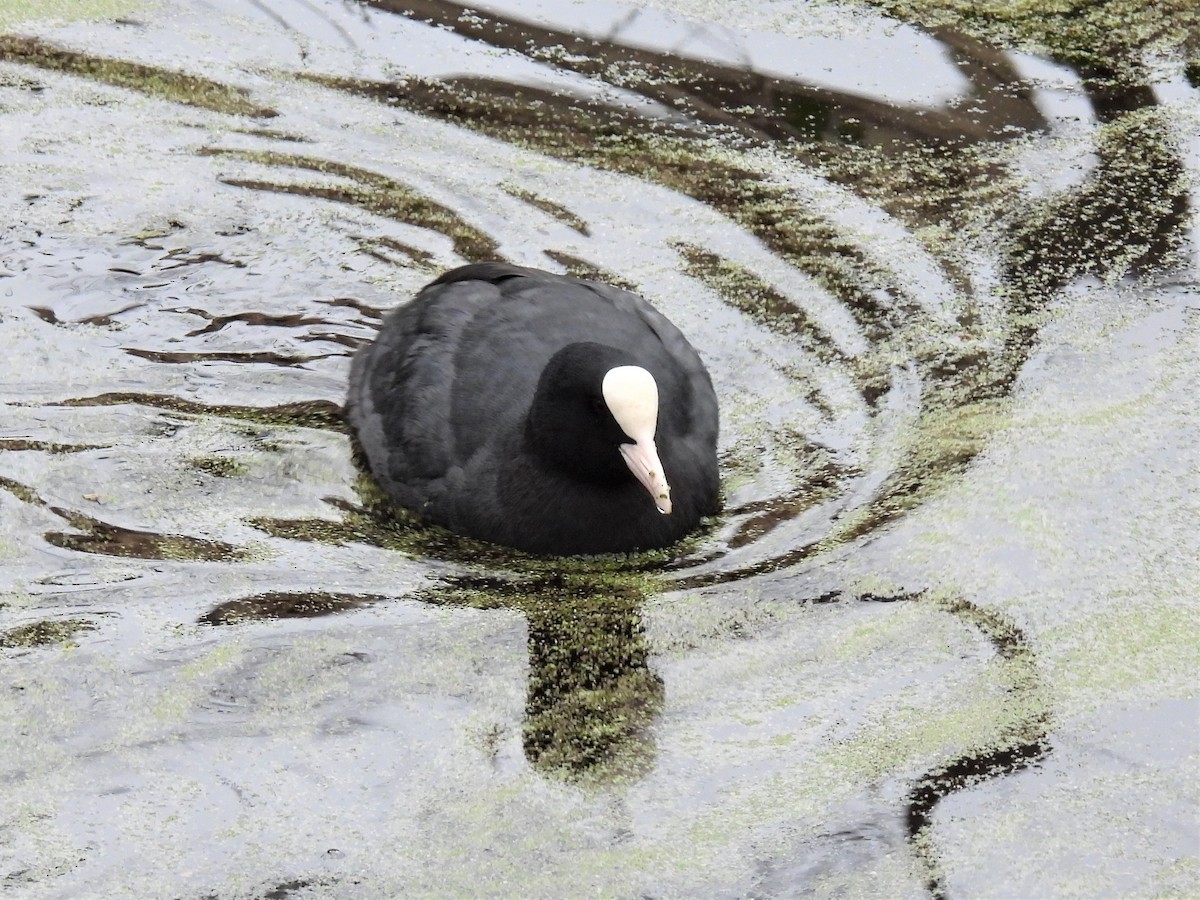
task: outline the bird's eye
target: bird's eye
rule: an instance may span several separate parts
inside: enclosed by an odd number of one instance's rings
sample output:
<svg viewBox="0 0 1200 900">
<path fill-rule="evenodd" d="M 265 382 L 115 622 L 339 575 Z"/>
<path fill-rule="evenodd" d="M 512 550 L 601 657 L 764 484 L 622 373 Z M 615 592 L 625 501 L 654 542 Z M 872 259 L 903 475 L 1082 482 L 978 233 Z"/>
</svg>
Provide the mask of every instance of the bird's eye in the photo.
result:
<svg viewBox="0 0 1200 900">
<path fill-rule="evenodd" d="M 598 416 L 603 416 L 607 410 L 607 406 L 602 398 L 593 396 L 594 397 L 589 398 L 589 404 L 592 412 Z"/>
</svg>

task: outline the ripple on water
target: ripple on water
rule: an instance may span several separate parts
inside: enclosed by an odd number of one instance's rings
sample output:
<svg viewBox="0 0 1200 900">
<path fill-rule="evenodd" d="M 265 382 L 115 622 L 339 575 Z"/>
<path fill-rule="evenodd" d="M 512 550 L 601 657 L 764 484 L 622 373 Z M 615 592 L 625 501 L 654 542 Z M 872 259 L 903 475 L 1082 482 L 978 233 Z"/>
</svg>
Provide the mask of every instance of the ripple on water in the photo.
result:
<svg viewBox="0 0 1200 900">
<path fill-rule="evenodd" d="M 417 765 L 405 775 L 435 798 L 420 837 L 395 833 L 392 847 L 433 846 L 445 830 L 504 847 L 503 828 L 526 815 L 479 780 L 532 770 L 587 791 L 624 790 L 601 826 L 651 853 L 695 860 L 650 880 L 666 892 L 707 892 L 750 859 L 768 859 L 735 892 L 793 883 L 837 885 L 907 842 L 917 873 L 893 861 L 892 877 L 942 893 L 933 808 L 949 794 L 1040 760 L 1053 719 L 1031 641 L 1010 618 L 961 596 L 837 585 L 836 564 L 963 476 L 1006 421 L 1011 391 L 1049 304 L 1069 280 L 1169 266 L 1180 250 L 1187 178 L 1165 120 L 1145 91 L 1105 89 L 1095 168 L 1076 188 L 1036 205 L 1021 204 L 1010 142 L 1048 124 L 1009 60 L 968 36 L 943 33 L 969 84 L 962 103 L 920 110 L 602 39 L 577 56 L 568 34 L 439 1 L 365 4 L 359 21 L 333 5 L 314 7 L 339 41 L 363 41 L 366 72 L 397 65 L 360 28 L 426 28 L 379 11 L 406 11 L 467 39 L 454 46 L 620 92 L 620 102 L 494 77 L 366 77 L 318 39 L 295 60 L 294 26 L 259 20 L 216 61 L 196 52 L 185 27 L 177 71 L 140 59 L 156 42 L 97 25 L 97 52 L 40 37 L 0 37 L 0 60 L 28 78 L 0 81 L 8 140 L 55 149 L 45 160 L 13 156 L 33 192 L 0 200 L 26 233 L 4 237 L 1 326 L 9 343 L 0 429 L 0 513 L 20 513 L 23 584 L 0 585 L 26 621 L 0 632 L 5 648 L 80 644 L 145 628 L 159 665 L 101 690 L 140 696 L 159 719 L 136 717 L 113 746 L 135 755 L 172 733 L 202 757 L 214 710 L 265 740 L 285 713 L 311 725 L 344 754 L 372 728 L 421 760 L 441 740 L 454 789 Z M 548 562 L 456 537 L 389 509 L 355 466 L 340 412 L 349 353 L 373 336 L 383 313 L 449 265 L 494 257 L 638 288 L 684 328 L 710 364 L 722 404 L 723 513 L 672 552 Z M 66 617 L 52 605 L 78 587 L 120 614 Z M 45 690 L 77 698 L 67 661 L 49 664 Z M 864 810 L 846 781 L 904 788 Z M 591 853 L 585 830 L 554 827 L 573 860 Z M 829 689 L 761 674 L 763 658 Z M 781 696 L 736 701 L 740 677 Z M 471 784 L 490 825 L 455 802 Z M 379 791 L 399 782 L 374 760 L 364 764 Z M 83 737 L 53 720 L 44 748 Z M 358 668 L 412 690 L 387 698 Z M 576 807 L 528 820 L 533 836 Z M 324 878 L 281 881 L 275 892 L 338 881 Z M 879 721 L 902 725 L 900 736 L 871 740 Z M 274 751 L 335 781 L 339 771 Z M 474 871 L 462 861 L 438 868 L 451 880 Z M 271 64 L 242 67 L 251 43 Z M 906 627 L 906 655 L 886 642 Z M 913 702 L 893 718 L 877 708 Z M 550 803 L 534 788 L 521 803 Z"/>
</svg>

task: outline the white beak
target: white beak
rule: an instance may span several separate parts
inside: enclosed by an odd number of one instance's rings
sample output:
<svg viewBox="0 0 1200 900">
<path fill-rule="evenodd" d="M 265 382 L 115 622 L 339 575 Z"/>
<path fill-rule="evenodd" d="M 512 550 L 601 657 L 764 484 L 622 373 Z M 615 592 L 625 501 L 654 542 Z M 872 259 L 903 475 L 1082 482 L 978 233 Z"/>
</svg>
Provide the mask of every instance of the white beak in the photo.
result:
<svg viewBox="0 0 1200 900">
<path fill-rule="evenodd" d="M 634 443 L 619 445 L 619 451 L 631 472 L 649 493 L 660 513 L 669 514 L 672 510 L 670 491 L 654 440 L 656 429 L 658 402 L 657 384 L 650 372 L 638 366 L 619 366 L 608 371 L 603 379 L 602 390 L 605 401 L 617 423 Z"/>
<path fill-rule="evenodd" d="M 634 476 L 650 494 L 659 512 L 663 514 L 670 514 L 672 509 L 669 486 L 653 439 L 642 439 L 633 444 L 620 444 L 619 449 L 625 462 Z"/>
</svg>

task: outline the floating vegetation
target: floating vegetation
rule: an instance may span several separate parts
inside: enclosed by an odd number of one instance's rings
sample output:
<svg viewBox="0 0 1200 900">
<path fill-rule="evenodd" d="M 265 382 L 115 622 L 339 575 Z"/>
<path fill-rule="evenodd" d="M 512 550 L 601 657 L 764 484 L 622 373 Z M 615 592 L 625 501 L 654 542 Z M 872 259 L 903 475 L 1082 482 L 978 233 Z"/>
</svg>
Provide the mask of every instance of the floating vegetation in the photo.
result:
<svg viewBox="0 0 1200 900">
<path fill-rule="evenodd" d="M 312 139 L 305 136 L 268 128 L 231 128 L 230 132 L 245 134 L 249 136 L 294 143 L 313 143 Z"/>
<path fill-rule="evenodd" d="M 734 549 L 750 544 L 809 509 L 835 498 L 847 480 L 861 473 L 838 465 L 826 451 L 816 451 L 813 455 L 817 464 L 811 473 L 789 494 L 763 501 L 754 502 L 729 511 L 729 515 L 748 515 L 728 540 L 729 547 Z M 686 577 L 682 580 L 685 586 L 699 585 Z"/>
<path fill-rule="evenodd" d="M 653 764 L 654 746 L 649 729 L 661 709 L 664 693 L 662 678 L 649 667 L 649 651 L 640 617 L 648 583 L 643 575 L 602 564 L 595 570 L 585 561 L 562 561 L 545 567 L 536 575 L 509 580 L 489 575 L 452 578 L 419 594 L 417 599 L 432 603 L 519 610 L 527 619 L 529 668 L 523 736 L 525 755 L 537 768 L 573 780 L 604 782 L 635 777 Z"/>
<path fill-rule="evenodd" d="M 0 476 L 0 487 L 24 503 L 37 506 L 44 506 L 45 504 L 37 494 L 35 490 L 28 486 L 7 477 Z"/>
<path fill-rule="evenodd" d="M 361 595 L 320 592 L 270 592 L 223 602 L 197 619 L 200 624 L 215 625 L 231 625 L 245 622 L 291 618 L 312 618 L 360 608 L 386 598 L 376 595 Z"/>
<path fill-rule="evenodd" d="M 570 210 L 531 191 L 516 185 L 507 184 L 502 186 L 505 193 L 523 201 L 546 213 L 584 236 L 591 235 L 587 222 Z"/>
<path fill-rule="evenodd" d="M 187 458 L 186 462 L 190 467 L 213 477 L 228 478 L 246 474 L 249 470 L 248 466 L 234 457 L 213 455 L 213 456 Z"/>
<path fill-rule="evenodd" d="M 249 551 L 227 543 L 184 535 L 166 534 L 126 528 L 102 521 L 81 513 L 57 507 L 50 507 L 50 511 L 64 519 L 73 527 L 83 533 L 47 532 L 43 538 L 52 545 L 80 552 L 121 557 L 170 560 L 242 562 L 253 558 Z"/>
<path fill-rule="evenodd" d="M 384 311 L 354 298 L 341 297 L 330 300 L 320 300 L 316 302 L 335 307 L 345 307 L 354 309 L 367 319 L 378 320 L 383 318 Z M 397 241 L 383 244 L 406 252 L 412 252 L 413 249 Z M 424 261 L 427 262 L 433 258 L 422 251 L 416 252 L 424 254 Z"/>
<path fill-rule="evenodd" d="M 68 407 L 85 407 L 136 404 L 187 414 L 218 416 L 255 422 L 260 424 L 315 428 L 330 431 L 342 432 L 347 430 L 340 405 L 322 400 L 297 402 L 268 407 L 257 407 L 205 404 L 169 396 L 126 392 L 112 392 L 93 396 L 62 401 L 56 405 Z"/>
<path fill-rule="evenodd" d="M 201 309 L 187 308 L 179 311 L 198 316 L 209 321 L 207 326 L 186 333 L 185 337 L 193 337 L 217 332 L 232 324 L 237 323 L 261 327 L 298 328 L 311 325 L 337 325 L 334 321 L 320 317 L 301 314 L 273 315 L 251 311 L 219 316 L 213 315 Z"/>
<path fill-rule="evenodd" d="M 71 444 L 29 439 L 0 439 L 0 451 L 35 451 L 56 454 L 64 454 L 84 452 L 93 450 L 106 449 L 108 445 L 76 444 Z"/>
<path fill-rule="evenodd" d="M 648 730 L 662 702 L 662 679 L 649 669 L 648 651 L 640 621 L 640 606 L 654 589 L 657 574 L 672 557 L 672 551 L 573 558 L 535 557 L 458 535 L 419 521 L 410 513 L 391 504 L 367 474 L 359 477 L 358 487 L 363 507 L 329 499 L 343 514 L 341 522 L 324 519 L 285 520 L 250 517 L 246 522 L 276 537 L 332 543 L 362 542 L 416 556 L 449 560 L 469 569 L 472 574 L 446 578 L 414 595 L 426 603 L 484 609 L 513 609 L 522 613 L 529 624 L 530 677 L 528 682 L 524 739 L 525 755 L 541 769 L 557 771 L 571 780 L 606 781 L 643 772 L 654 754 Z"/>
<path fill-rule="evenodd" d="M 846 188 L 904 224 L 912 238 L 937 259 L 946 276 L 957 290 L 968 296 L 974 291 L 969 271 L 973 264 L 969 242 L 988 239 L 1000 219 L 1014 214 L 1012 199 L 1020 180 L 1010 167 L 1004 147 L 994 142 L 961 142 L 917 143 L 911 142 L 884 147 L 840 147 L 824 144 L 807 151 L 814 167 L 825 177 Z"/>
<path fill-rule="evenodd" d="M 160 351 L 137 348 L 126 348 L 125 352 L 133 356 L 161 363 L 176 364 L 184 364 L 198 362 L 226 362 L 250 364 L 266 364 L 284 367 L 300 366 L 308 363 L 340 354 L 293 355 L 271 352 L 208 351 L 202 352 Z"/>
<path fill-rule="evenodd" d="M 1096 149 L 1100 162 L 1082 185 L 1035 205 L 1009 227 L 1006 260 L 1006 279 L 1025 309 L 1045 300 L 1070 281 L 1089 273 L 1110 280 L 1129 273 L 1165 268 L 1183 261 L 1179 254 L 1184 244 L 1189 206 L 1189 181 L 1169 126 L 1159 110 L 1147 109 L 1129 113 L 1099 129 Z"/>
<path fill-rule="evenodd" d="M 0 649 L 10 649 L 29 648 L 54 644 L 65 646 L 71 644 L 77 635 L 96 629 L 95 624 L 85 619 L 73 618 L 65 619 L 46 619 L 9 629 L 0 633 Z"/>
<path fill-rule="evenodd" d="M 1050 6 L 999 0 L 867 0 L 872 5 L 899 19 L 942 34 L 958 31 L 990 44 L 1020 48 L 1049 56 L 1079 71 L 1086 80 L 1115 79 L 1139 84 L 1146 83 L 1145 61 L 1150 55 L 1181 52 L 1194 58 L 1200 51 L 1200 8 L 1191 0 L 1160 0 L 1151 4 L 1138 0 L 1062 0 Z"/>
<path fill-rule="evenodd" d="M 703 248 L 680 242 L 676 245 L 686 264 L 686 271 L 706 284 L 731 305 L 750 316 L 753 320 L 777 333 L 784 334 L 798 341 L 805 350 L 824 362 L 845 364 L 846 359 L 808 313 L 747 268 Z"/>
<path fill-rule="evenodd" d="M 882 309 L 874 291 L 892 286 L 890 276 L 866 260 L 858 244 L 804 205 L 786 186 L 773 184 L 756 162 L 697 135 L 691 136 L 611 108 L 573 105 L 554 94 L 537 103 L 507 95 L 503 83 L 479 81 L 470 85 L 414 79 L 396 83 L 313 77 L 320 83 L 439 118 L 547 155 L 648 180 L 691 197 L 729 216 L 844 302 L 870 335 L 878 336 L 879 319 L 896 321 L 912 304 L 901 297 L 895 309 Z"/>
<path fill-rule="evenodd" d="M 468 224 L 455 212 L 423 195 L 409 186 L 379 173 L 358 167 L 323 159 L 275 152 L 206 148 L 199 151 L 203 155 L 243 160 L 271 167 L 301 169 L 346 179 L 355 184 L 346 187 L 323 184 L 284 184 L 252 179 L 223 178 L 224 183 L 259 190 L 294 194 L 349 204 L 371 213 L 436 231 L 450 238 L 457 253 L 472 262 L 498 259 L 498 247 L 490 236 Z"/>
<path fill-rule="evenodd" d="M 434 269 L 434 257 L 432 253 L 387 236 L 355 236 L 364 253 L 384 263 L 431 271 Z M 400 254 L 398 258 L 392 254 Z M 374 317 L 379 318 L 377 313 Z"/>
<path fill-rule="evenodd" d="M 595 281 L 616 286 L 637 293 L 637 286 L 627 278 L 599 267 L 583 259 L 564 252 L 552 249 L 545 249 L 544 254 L 562 266 L 568 275 L 585 280 Z"/>
<path fill-rule="evenodd" d="M 0 34 L 0 60 L 31 65 L 43 69 L 87 78 L 114 86 L 135 90 L 152 97 L 234 115 L 264 118 L 276 116 L 275 110 L 252 103 L 247 91 L 201 77 L 142 64 L 69 50 L 34 37 Z"/>
<path fill-rule="evenodd" d="M 112 327 L 117 323 L 113 320 L 122 313 L 138 308 L 142 304 L 132 304 L 109 313 L 85 317 L 81 319 L 67 322 L 59 319 L 54 310 L 40 306 L 33 306 L 27 307 L 41 319 L 51 325 L 87 325 L 99 327 Z"/>
<path fill-rule="evenodd" d="M 940 900 L 947 895 L 931 833 L 933 810 L 943 798 L 984 781 L 1028 767 L 1048 754 L 1052 715 L 1049 691 L 1040 674 L 1032 645 L 1019 626 L 1002 613 L 951 595 L 909 598 L 932 603 L 984 635 L 994 648 L 998 659 L 992 665 L 1002 692 L 1002 710 L 989 724 L 998 734 L 924 774 L 915 784 L 909 794 L 906 823 L 910 842 L 927 868 L 927 887 L 931 896 Z"/>
</svg>

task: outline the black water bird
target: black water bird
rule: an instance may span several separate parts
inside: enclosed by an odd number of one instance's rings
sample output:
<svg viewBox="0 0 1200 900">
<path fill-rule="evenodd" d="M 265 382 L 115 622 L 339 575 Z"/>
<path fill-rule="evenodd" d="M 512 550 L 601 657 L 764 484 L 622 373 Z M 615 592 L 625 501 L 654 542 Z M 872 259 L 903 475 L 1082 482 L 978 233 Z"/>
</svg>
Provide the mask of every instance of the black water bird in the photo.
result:
<svg viewBox="0 0 1200 900">
<path fill-rule="evenodd" d="M 397 504 L 455 532 L 538 554 L 592 554 L 664 547 L 676 542 L 718 507 L 717 402 L 707 370 L 683 334 L 643 298 L 609 285 L 500 263 L 480 263 L 448 271 L 387 317 L 376 340 L 356 353 L 351 371 L 347 413 L 375 479 Z"/>
</svg>

